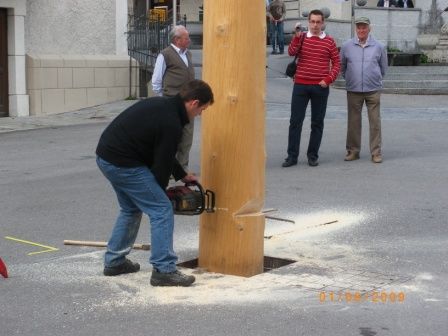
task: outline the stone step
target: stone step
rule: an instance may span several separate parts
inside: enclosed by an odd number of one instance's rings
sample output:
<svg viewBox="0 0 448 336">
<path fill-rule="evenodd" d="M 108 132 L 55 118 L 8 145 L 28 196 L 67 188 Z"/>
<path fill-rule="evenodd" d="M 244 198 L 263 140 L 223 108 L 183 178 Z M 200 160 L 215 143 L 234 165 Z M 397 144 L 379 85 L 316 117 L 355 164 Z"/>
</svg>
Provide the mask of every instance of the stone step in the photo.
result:
<svg viewBox="0 0 448 336">
<path fill-rule="evenodd" d="M 385 79 L 383 82 L 383 88 L 418 88 L 439 89 L 437 88 L 444 89 L 444 88 L 448 89 L 448 79 L 440 80 L 389 80 Z M 345 88 L 345 80 L 339 79 L 335 82 L 335 86 Z"/>
<path fill-rule="evenodd" d="M 436 88 L 438 89 L 430 88 L 384 88 L 381 93 L 392 94 L 399 94 L 420 95 L 448 95 L 448 87 L 444 88 Z"/>
<path fill-rule="evenodd" d="M 384 79 L 385 80 L 422 80 L 420 79 L 427 80 L 441 80 L 448 79 L 448 74 L 440 73 L 423 74 L 419 73 L 387 73 Z"/>
<path fill-rule="evenodd" d="M 440 80 L 428 80 L 424 79 L 426 80 L 383 80 L 383 86 L 386 88 L 441 88 L 448 88 L 448 79 Z"/>
<path fill-rule="evenodd" d="M 448 95 L 448 85 L 447 87 L 441 88 L 410 88 L 384 87 L 381 91 L 382 93 L 391 94 L 398 94 L 421 95 Z M 341 89 L 345 89 L 345 85 L 340 85 L 337 80 L 333 85 L 336 88 Z"/>
<path fill-rule="evenodd" d="M 437 95 L 448 95 L 448 79 L 442 80 L 387 80 L 387 79 L 383 81 L 383 92 L 386 93 L 408 94 Z M 334 83 L 334 87 L 339 88 L 345 88 L 345 82 L 343 79 L 339 79 Z"/>
<path fill-rule="evenodd" d="M 448 75 L 448 66 L 426 65 L 424 66 L 389 66 L 387 70 L 387 74 L 403 73 L 422 74 L 444 74 Z"/>
</svg>

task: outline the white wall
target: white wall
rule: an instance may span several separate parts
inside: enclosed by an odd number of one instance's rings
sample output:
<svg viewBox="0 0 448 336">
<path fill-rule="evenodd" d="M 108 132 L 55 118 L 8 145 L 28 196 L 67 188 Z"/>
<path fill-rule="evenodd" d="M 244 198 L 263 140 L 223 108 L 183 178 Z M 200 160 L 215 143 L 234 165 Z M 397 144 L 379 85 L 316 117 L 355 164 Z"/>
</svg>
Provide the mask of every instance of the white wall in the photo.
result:
<svg viewBox="0 0 448 336">
<path fill-rule="evenodd" d="M 25 21 L 26 52 L 36 54 L 116 54 L 117 50 L 122 50 L 121 46 L 117 48 L 117 38 L 118 32 L 116 19 L 117 1 L 124 1 L 127 9 L 127 0 L 27 0 L 27 14 Z"/>
<path fill-rule="evenodd" d="M 0 0 L 0 7 L 7 8 L 8 52 L 8 79 L 9 113 L 10 117 L 25 116 L 29 115 L 29 97 L 26 92 L 25 69 L 25 54 L 24 19 L 26 16 L 26 9 L 25 0 Z"/>
<path fill-rule="evenodd" d="M 179 13 L 182 19 L 183 18 L 185 14 L 187 17 L 187 21 L 194 22 L 198 22 L 199 20 L 199 6 L 203 6 L 203 0 L 182 0 L 178 3 L 180 4 L 180 8 Z"/>
</svg>

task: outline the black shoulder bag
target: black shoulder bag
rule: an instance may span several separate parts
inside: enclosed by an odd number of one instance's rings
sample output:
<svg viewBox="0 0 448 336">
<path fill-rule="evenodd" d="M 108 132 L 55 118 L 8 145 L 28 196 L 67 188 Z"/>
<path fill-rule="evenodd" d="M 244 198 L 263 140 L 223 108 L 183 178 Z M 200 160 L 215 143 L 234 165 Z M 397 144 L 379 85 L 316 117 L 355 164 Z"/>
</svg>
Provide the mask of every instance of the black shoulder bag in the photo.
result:
<svg viewBox="0 0 448 336">
<path fill-rule="evenodd" d="M 304 39 L 305 39 L 305 33 L 302 33 L 299 49 L 298 50 L 293 61 L 288 64 L 285 73 L 287 77 L 293 78 L 296 72 L 297 65 L 297 61 L 298 55 L 302 47 Z"/>
</svg>

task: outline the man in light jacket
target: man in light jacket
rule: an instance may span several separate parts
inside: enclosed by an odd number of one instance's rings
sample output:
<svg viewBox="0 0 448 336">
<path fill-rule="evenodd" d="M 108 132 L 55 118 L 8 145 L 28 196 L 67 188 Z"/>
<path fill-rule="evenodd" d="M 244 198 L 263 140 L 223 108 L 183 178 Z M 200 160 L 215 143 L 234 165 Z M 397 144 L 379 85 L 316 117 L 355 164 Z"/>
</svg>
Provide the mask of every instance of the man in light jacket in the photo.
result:
<svg viewBox="0 0 448 336">
<path fill-rule="evenodd" d="M 359 155 L 361 148 L 361 136 L 362 108 L 365 101 L 367 109 L 370 128 L 370 148 L 371 158 L 374 163 L 382 163 L 381 139 L 380 98 L 380 91 L 382 88 L 382 80 L 385 75 L 387 68 L 387 54 L 385 46 L 373 38 L 370 33 L 370 20 L 365 17 L 360 17 L 355 20 L 357 36 L 350 40 L 344 43 L 341 49 L 341 72 L 346 82 L 348 113 L 347 135 L 346 146 L 347 153 L 345 157 L 345 161 L 351 161 L 359 159 Z"/>
</svg>

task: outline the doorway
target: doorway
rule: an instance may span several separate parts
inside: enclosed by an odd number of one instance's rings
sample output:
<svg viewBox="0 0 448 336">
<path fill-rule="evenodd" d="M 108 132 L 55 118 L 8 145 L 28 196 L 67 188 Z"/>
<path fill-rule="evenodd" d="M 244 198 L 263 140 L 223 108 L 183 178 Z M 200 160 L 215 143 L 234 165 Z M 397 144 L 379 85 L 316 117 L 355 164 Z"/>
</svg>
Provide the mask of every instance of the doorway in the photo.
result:
<svg viewBox="0 0 448 336">
<path fill-rule="evenodd" d="M 0 8 L 0 117 L 6 117 L 9 115 L 8 86 L 8 64 L 7 31 L 7 10 L 3 8 Z"/>
</svg>

